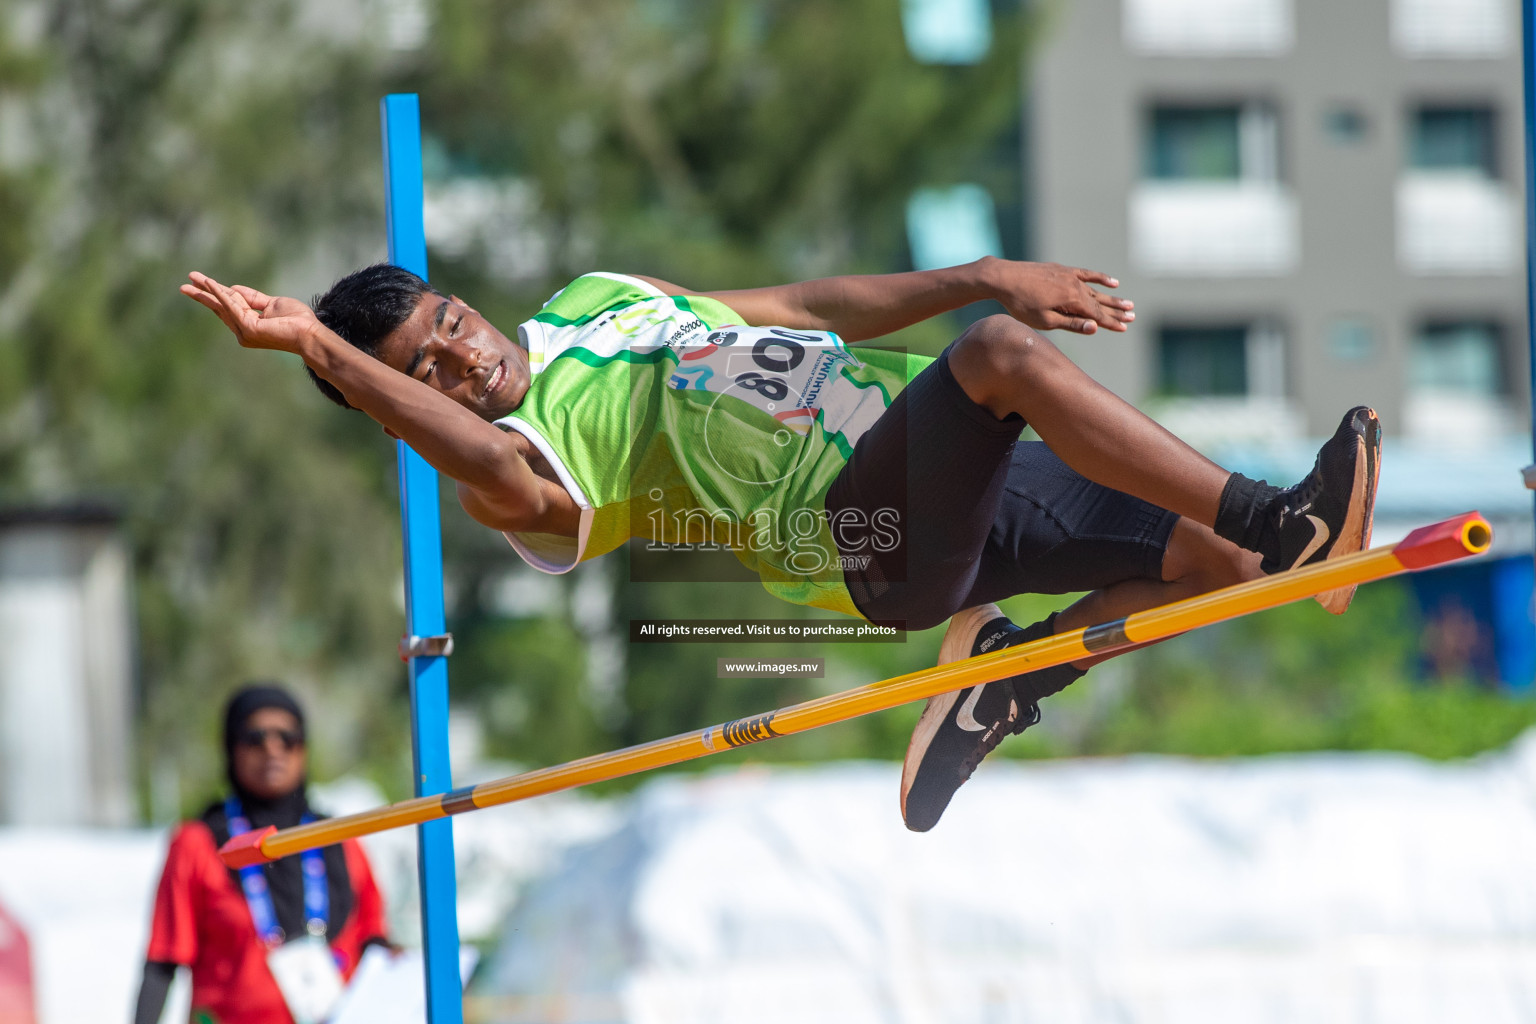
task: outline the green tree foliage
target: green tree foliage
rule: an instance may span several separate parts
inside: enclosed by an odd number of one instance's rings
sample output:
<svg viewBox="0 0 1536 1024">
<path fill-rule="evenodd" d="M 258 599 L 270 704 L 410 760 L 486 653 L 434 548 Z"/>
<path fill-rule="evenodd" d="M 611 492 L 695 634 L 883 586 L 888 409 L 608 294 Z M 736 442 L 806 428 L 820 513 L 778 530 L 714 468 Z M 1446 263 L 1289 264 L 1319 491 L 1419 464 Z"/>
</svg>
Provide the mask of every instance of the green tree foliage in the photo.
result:
<svg viewBox="0 0 1536 1024">
<path fill-rule="evenodd" d="M 122 507 L 135 556 L 144 761 L 179 775 L 187 802 L 217 785 L 216 716 L 223 693 L 252 675 L 288 679 L 311 697 L 322 762 L 357 756 L 376 697 L 398 689 L 397 539 L 387 445 L 373 428 L 319 402 L 291 360 L 239 351 L 211 316 L 175 292 L 190 268 L 273 289 L 296 278 L 279 269 L 351 263 L 362 239 L 380 249 L 376 103 L 387 76 L 377 46 L 305 23 L 300 5 L 242 0 L 64 0 L 11 7 L 0 60 L 0 493 L 7 502 L 45 503 L 103 496 Z"/>
</svg>

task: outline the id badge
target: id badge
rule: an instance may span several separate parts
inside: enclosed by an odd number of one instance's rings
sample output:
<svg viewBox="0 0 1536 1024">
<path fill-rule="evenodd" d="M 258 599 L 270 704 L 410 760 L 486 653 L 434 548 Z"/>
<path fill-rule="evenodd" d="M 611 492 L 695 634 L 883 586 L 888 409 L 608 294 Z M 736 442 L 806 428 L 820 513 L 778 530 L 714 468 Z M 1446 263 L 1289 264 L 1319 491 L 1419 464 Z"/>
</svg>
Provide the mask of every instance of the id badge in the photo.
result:
<svg viewBox="0 0 1536 1024">
<path fill-rule="evenodd" d="M 288 942 L 269 951 L 266 961 L 297 1024 L 322 1024 L 332 1011 L 344 988 L 342 977 L 329 948 L 323 938 L 310 935 Z"/>
</svg>

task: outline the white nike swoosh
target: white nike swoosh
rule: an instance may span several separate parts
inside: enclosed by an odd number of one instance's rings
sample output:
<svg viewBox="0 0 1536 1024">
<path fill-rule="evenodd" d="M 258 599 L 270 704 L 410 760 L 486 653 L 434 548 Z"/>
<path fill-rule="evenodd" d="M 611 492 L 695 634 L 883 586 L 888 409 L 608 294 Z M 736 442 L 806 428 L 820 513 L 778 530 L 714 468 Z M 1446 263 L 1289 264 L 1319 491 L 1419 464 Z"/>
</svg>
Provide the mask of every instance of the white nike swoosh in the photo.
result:
<svg viewBox="0 0 1536 1024">
<path fill-rule="evenodd" d="M 956 722 L 959 727 L 967 731 L 984 731 L 987 727 L 975 720 L 973 713 L 986 683 L 973 687 L 968 697 L 957 713 Z"/>
<path fill-rule="evenodd" d="M 1330 532 L 1329 527 L 1323 520 L 1316 516 L 1308 514 L 1306 518 L 1311 521 L 1315 529 L 1314 536 L 1293 564 L 1293 568 L 1305 564 L 1310 556 L 1329 540 Z"/>
</svg>

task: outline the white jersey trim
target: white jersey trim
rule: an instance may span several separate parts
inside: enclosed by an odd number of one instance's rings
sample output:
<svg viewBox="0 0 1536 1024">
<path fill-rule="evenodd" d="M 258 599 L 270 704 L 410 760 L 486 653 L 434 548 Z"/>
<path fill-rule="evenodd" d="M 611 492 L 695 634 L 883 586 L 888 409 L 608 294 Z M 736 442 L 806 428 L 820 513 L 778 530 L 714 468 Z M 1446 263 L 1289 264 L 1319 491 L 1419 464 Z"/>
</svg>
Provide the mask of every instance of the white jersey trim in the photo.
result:
<svg viewBox="0 0 1536 1024">
<path fill-rule="evenodd" d="M 656 297 L 666 297 L 663 292 L 650 283 L 633 276 L 603 271 L 594 271 L 582 276 L 605 278 L 634 286 Z"/>
<path fill-rule="evenodd" d="M 534 317 L 518 325 L 518 343 L 528 352 L 530 375 L 536 377 L 548 366 L 550 339 L 549 326 Z M 647 282 L 627 275 L 609 272 L 595 271 L 582 276 L 598 277 L 623 283 L 643 291 L 652 297 L 671 298 Z M 566 289 L 561 289 L 545 303 L 546 307 Z"/>
<path fill-rule="evenodd" d="M 545 533 L 503 531 L 504 536 L 517 554 L 529 565 L 539 571 L 556 575 L 570 572 L 580 561 L 588 545 L 594 511 L 583 491 L 548 440 L 536 428 L 514 415 L 497 419 L 496 424 L 514 430 L 529 440 L 547 460 L 555 471 L 560 483 L 580 509 L 578 532 L 575 538 Z"/>
<path fill-rule="evenodd" d="M 536 377 L 546 366 L 545 360 L 548 347 L 548 336 L 545 329 L 546 325 L 534 318 L 517 325 L 518 341 L 528 354 L 530 376 Z"/>
</svg>

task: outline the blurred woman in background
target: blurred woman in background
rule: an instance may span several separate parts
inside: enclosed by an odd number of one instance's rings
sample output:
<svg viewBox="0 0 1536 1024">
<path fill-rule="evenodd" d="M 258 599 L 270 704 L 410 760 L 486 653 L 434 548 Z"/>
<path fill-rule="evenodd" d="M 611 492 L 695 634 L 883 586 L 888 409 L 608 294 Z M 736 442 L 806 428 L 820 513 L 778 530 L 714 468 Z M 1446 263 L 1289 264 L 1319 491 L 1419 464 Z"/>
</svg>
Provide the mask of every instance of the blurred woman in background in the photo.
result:
<svg viewBox="0 0 1536 1024">
<path fill-rule="evenodd" d="M 361 847 L 354 840 L 239 871 L 225 868 L 216 850 L 233 835 L 270 825 L 285 829 L 317 818 L 306 800 L 307 747 L 303 712 L 288 691 L 273 685 L 253 685 L 236 692 L 226 707 L 223 739 L 230 796 L 211 804 L 199 819 L 183 823 L 172 837 L 157 894 L 135 1024 L 156 1024 L 178 964 L 191 967 L 193 1021 L 199 1024 L 308 1024 L 325 1019 L 368 944 L 386 944 L 383 902 Z"/>
</svg>

